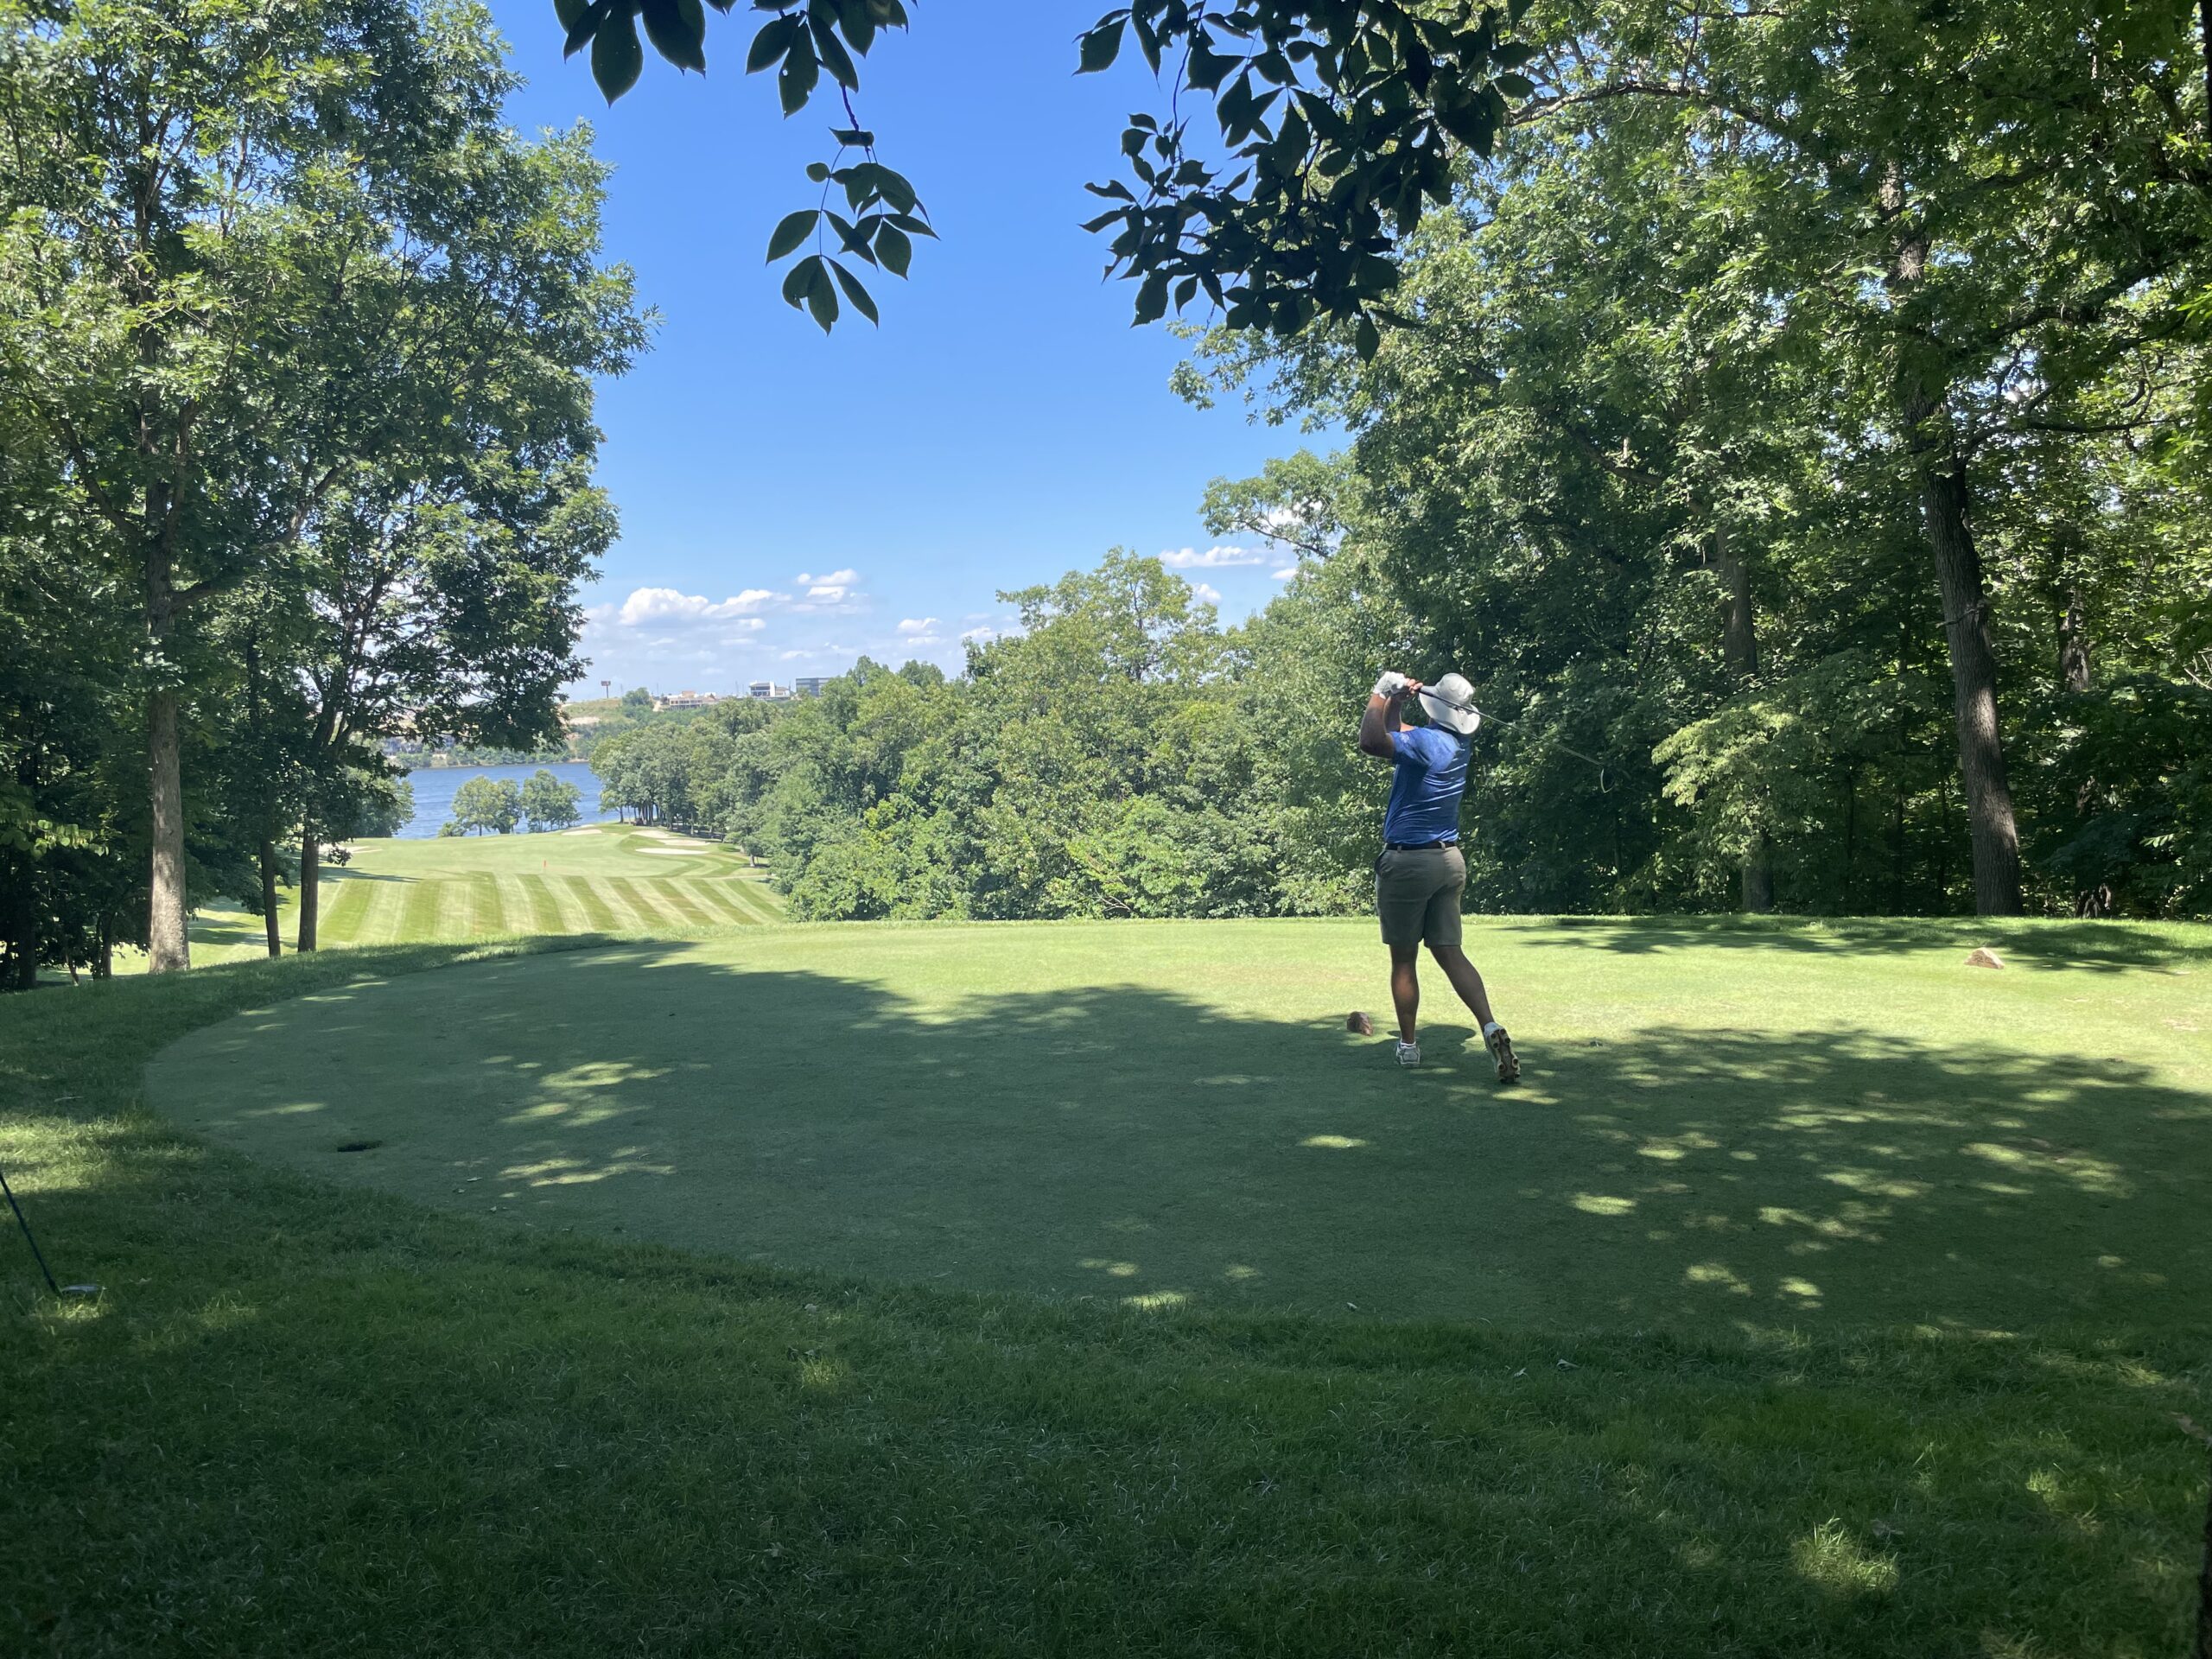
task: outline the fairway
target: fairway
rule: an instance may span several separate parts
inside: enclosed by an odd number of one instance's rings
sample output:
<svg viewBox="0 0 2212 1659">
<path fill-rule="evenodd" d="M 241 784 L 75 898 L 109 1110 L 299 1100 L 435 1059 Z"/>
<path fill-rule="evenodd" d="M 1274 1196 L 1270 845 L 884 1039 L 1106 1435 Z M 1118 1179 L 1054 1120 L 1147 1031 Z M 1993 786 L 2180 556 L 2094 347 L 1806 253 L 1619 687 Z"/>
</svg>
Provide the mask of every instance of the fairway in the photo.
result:
<svg viewBox="0 0 2212 1659">
<path fill-rule="evenodd" d="M 782 901 L 740 852 L 725 845 L 630 824 L 606 824 L 538 834 L 353 842 L 348 865 L 324 865 L 321 874 L 319 938 L 324 947 L 467 942 L 496 938 L 589 933 L 663 935 L 782 919 Z M 205 964 L 265 955 L 262 921 L 231 905 L 201 910 L 191 928 L 195 960 Z M 283 889 L 279 918 L 288 953 L 297 936 L 297 890 Z"/>
<path fill-rule="evenodd" d="M 2158 1326 L 2212 1290 L 2209 952 L 2201 930 L 1928 923 L 1796 925 L 1470 918 L 1470 942 L 1528 1066 L 1522 1086 L 1503 1090 L 1432 969 L 1422 1069 L 1401 1072 L 1383 1040 L 1344 1031 L 1347 1009 L 1381 1011 L 1379 951 L 1364 921 L 792 928 L 524 957 L 334 988 L 205 1028 L 167 1051 L 149 1071 L 151 1103 L 186 1128 L 321 1175 L 548 1232 L 572 1229 L 874 1279 L 1135 1305 L 1286 1308 L 1342 1319 L 1440 1317 L 1526 1329 Z M 1963 963 L 1980 940 L 1998 940 L 2012 964 L 2000 973 Z M 644 861 L 632 836 L 594 853 Z"/>
</svg>

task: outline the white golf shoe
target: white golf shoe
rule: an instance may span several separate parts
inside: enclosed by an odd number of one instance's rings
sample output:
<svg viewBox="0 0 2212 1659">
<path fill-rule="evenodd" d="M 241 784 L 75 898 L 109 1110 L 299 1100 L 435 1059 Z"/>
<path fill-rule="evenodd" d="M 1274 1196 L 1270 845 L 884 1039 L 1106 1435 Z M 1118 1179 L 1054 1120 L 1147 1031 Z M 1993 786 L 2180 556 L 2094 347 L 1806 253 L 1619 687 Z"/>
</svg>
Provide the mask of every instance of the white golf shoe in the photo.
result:
<svg viewBox="0 0 2212 1659">
<path fill-rule="evenodd" d="M 1395 1059 L 1402 1067 L 1413 1067 L 1420 1065 L 1421 1056 L 1418 1043 L 1400 1040 L 1395 1044 Z"/>
<path fill-rule="evenodd" d="M 1520 1076 L 1520 1065 L 1509 1034 L 1502 1025 L 1493 1023 L 1485 1033 L 1485 1045 L 1496 1065 L 1497 1078 L 1501 1084 L 1516 1083 Z"/>
</svg>

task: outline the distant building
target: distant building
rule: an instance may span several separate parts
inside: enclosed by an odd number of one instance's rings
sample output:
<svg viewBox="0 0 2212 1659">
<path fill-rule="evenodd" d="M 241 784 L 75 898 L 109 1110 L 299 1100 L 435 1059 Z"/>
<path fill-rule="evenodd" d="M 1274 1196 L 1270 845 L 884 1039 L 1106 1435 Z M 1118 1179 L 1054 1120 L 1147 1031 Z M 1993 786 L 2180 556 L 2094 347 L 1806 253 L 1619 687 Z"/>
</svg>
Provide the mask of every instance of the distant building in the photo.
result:
<svg viewBox="0 0 2212 1659">
<path fill-rule="evenodd" d="M 803 677 L 796 679 L 794 685 L 795 695 L 799 697 L 818 697 L 830 682 L 830 677 Z"/>
<path fill-rule="evenodd" d="M 721 700 L 719 694 L 685 690 L 671 696 L 654 699 L 653 707 L 656 711 L 692 709 L 713 706 Z"/>
<path fill-rule="evenodd" d="M 780 701 L 789 700 L 793 695 L 791 688 L 778 685 L 772 680 L 752 682 L 746 695 L 755 700 Z"/>
</svg>

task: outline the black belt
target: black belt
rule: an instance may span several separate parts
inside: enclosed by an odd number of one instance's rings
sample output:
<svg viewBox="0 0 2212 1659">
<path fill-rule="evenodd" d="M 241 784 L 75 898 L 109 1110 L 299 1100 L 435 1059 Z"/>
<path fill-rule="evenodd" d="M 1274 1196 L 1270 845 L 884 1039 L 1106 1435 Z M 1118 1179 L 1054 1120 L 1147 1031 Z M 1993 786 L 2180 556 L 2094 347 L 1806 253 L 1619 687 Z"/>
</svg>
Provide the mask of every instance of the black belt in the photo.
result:
<svg viewBox="0 0 2212 1659">
<path fill-rule="evenodd" d="M 1459 837 L 1456 836 L 1423 843 L 1407 843 L 1386 842 L 1385 850 L 1427 850 L 1454 848 L 1459 844 Z"/>
</svg>

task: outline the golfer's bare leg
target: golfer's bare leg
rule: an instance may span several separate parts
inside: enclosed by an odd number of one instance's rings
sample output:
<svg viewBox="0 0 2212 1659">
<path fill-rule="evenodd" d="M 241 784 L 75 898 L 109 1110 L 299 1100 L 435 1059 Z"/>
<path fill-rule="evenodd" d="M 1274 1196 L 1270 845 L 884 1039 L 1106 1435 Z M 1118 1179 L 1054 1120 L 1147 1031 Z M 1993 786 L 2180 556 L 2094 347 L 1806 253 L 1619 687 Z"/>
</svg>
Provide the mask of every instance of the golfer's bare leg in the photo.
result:
<svg viewBox="0 0 2212 1659">
<path fill-rule="evenodd" d="M 1480 1029 L 1485 1030 L 1495 1020 L 1481 976 L 1459 945 L 1431 945 L 1430 949 L 1459 996 L 1478 1019 Z"/>
<path fill-rule="evenodd" d="M 1416 1030 L 1420 994 L 1417 975 L 1418 944 L 1400 945 L 1394 944 L 1389 946 L 1391 957 L 1391 991 L 1397 1014 L 1402 1041 L 1411 1044 L 1417 1041 Z"/>
</svg>

